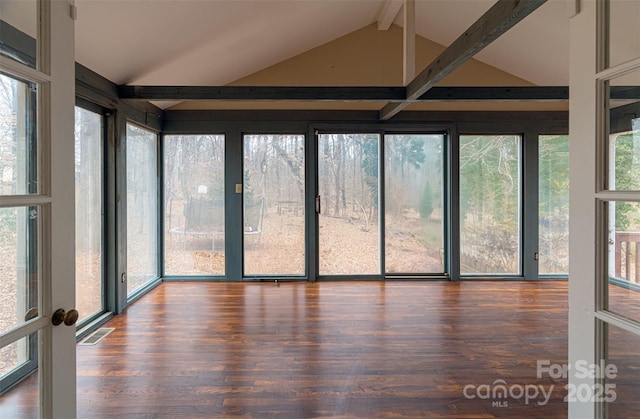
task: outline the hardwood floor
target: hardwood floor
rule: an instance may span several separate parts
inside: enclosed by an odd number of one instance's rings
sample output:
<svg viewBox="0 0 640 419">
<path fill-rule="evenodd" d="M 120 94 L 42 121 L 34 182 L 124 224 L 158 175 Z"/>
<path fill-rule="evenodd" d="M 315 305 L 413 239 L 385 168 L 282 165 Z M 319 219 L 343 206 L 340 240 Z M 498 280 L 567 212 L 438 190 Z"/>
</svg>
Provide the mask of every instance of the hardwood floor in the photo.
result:
<svg viewBox="0 0 640 419">
<path fill-rule="evenodd" d="M 117 329 L 96 346 L 78 346 L 78 418 L 196 417 L 313 418 L 332 417 L 484 418 L 501 417 L 567 417 L 565 378 L 536 377 L 537 361 L 548 360 L 550 364 L 567 364 L 567 284 L 563 282 L 384 282 L 258 283 L 164 283 L 104 326 Z M 33 376 L 0 400 L 0 416 L 9 418 L 34 414 Z M 636 374 L 625 385 L 625 404 L 617 405 L 621 417 L 632 417 L 640 408 L 633 391 L 637 392 L 640 381 Z M 622 363 L 637 358 L 637 343 L 630 337 L 619 344 Z M 502 383 L 510 390 L 505 399 L 490 395 Z M 519 390 L 528 391 L 529 399 Z"/>
</svg>

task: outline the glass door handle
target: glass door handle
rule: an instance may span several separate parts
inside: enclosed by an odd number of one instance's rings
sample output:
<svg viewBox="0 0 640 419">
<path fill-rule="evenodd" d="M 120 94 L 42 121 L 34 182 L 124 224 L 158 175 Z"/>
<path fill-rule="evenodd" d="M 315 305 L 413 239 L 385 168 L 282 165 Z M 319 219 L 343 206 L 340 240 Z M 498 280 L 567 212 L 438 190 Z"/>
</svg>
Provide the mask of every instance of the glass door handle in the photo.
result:
<svg viewBox="0 0 640 419">
<path fill-rule="evenodd" d="M 316 213 L 320 214 L 321 212 L 321 198 L 319 194 L 315 199 L 315 207 Z"/>
<path fill-rule="evenodd" d="M 53 313 L 51 321 L 54 326 L 57 326 L 63 323 L 67 326 L 71 326 L 75 324 L 78 319 L 79 315 L 78 310 L 72 309 L 67 312 L 63 309 L 58 309 Z"/>
</svg>

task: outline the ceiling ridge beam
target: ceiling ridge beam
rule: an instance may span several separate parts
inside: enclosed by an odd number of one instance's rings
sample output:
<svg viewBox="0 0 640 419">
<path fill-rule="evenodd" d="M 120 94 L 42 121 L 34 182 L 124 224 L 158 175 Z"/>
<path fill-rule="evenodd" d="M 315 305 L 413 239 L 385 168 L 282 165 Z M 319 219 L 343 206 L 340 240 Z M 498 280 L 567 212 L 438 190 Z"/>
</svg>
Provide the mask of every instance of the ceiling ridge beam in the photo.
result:
<svg viewBox="0 0 640 419">
<path fill-rule="evenodd" d="M 377 26 L 378 30 L 388 30 L 398 14 L 403 4 L 403 0 L 384 0 L 381 7 L 377 17 Z"/>
<path fill-rule="evenodd" d="M 296 101 L 359 102 L 406 102 L 406 88 L 401 86 L 395 87 L 329 87 L 251 86 L 148 86 L 120 85 L 118 89 L 118 99 L 157 101 Z M 568 100 L 568 86 L 484 86 L 452 87 L 434 87 L 410 102 L 466 102 L 489 101 L 499 102 L 520 101 L 532 101 L 551 102 Z M 620 86 L 611 87 L 611 99 L 640 99 L 640 88 Z"/>
<path fill-rule="evenodd" d="M 499 0 L 492 7 L 473 24 L 415 78 L 407 86 L 407 93 L 406 102 L 394 103 L 387 104 L 380 112 L 380 120 L 388 120 L 404 109 L 413 100 L 419 97 L 496 39 L 544 4 L 548 0 Z"/>
</svg>

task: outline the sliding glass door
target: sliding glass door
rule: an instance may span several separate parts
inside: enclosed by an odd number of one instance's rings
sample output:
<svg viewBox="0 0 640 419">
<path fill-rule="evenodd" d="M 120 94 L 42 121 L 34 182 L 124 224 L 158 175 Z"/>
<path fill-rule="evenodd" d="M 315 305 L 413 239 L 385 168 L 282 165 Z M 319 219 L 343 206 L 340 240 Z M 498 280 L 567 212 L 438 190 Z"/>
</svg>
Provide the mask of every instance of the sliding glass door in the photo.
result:
<svg viewBox="0 0 640 419">
<path fill-rule="evenodd" d="M 317 204 L 318 222 L 319 276 L 337 275 L 381 275 L 379 204 L 379 159 L 380 135 L 363 133 L 332 133 L 318 135 L 318 200 Z"/>
<path fill-rule="evenodd" d="M 391 134 L 384 137 L 385 163 L 385 270 L 387 274 L 412 274 L 445 273 L 444 244 L 444 134 Z"/>
</svg>

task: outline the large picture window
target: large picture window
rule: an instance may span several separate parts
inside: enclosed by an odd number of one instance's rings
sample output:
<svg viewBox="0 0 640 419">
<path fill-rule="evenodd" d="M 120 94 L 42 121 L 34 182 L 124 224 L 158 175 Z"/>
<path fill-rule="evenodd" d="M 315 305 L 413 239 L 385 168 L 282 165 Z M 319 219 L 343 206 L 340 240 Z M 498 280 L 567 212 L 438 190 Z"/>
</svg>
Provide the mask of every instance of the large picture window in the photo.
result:
<svg viewBox="0 0 640 419">
<path fill-rule="evenodd" d="M 520 231 L 521 167 L 520 136 L 510 135 L 462 135 L 460 139 L 460 244 L 461 274 L 517 275 L 521 274 L 520 257 Z"/>
<path fill-rule="evenodd" d="M 131 124 L 127 124 L 126 159 L 127 223 L 127 294 L 130 296 L 147 283 L 159 276 L 158 267 L 158 158 L 157 134 Z"/>
<path fill-rule="evenodd" d="M 76 308 L 80 314 L 79 320 L 83 320 L 98 312 L 103 311 L 104 292 L 102 259 L 103 245 L 103 181 L 103 117 L 99 114 L 76 106 L 75 113 L 75 180 L 76 214 L 75 218 L 76 268 Z"/>
<path fill-rule="evenodd" d="M 569 141 L 568 136 L 544 136 L 539 137 L 539 224 L 539 275 L 552 274 L 568 274 L 569 242 Z"/>
<path fill-rule="evenodd" d="M 243 166 L 243 229 L 244 275 L 303 275 L 305 271 L 305 210 L 304 206 L 305 190 L 305 137 L 301 135 L 245 135 L 243 145 L 244 162 Z"/>
<path fill-rule="evenodd" d="M 164 185 L 165 207 L 165 256 L 164 263 L 166 275 L 225 275 L 225 212 L 224 199 L 225 137 L 221 135 L 172 135 L 164 137 Z"/>
</svg>

